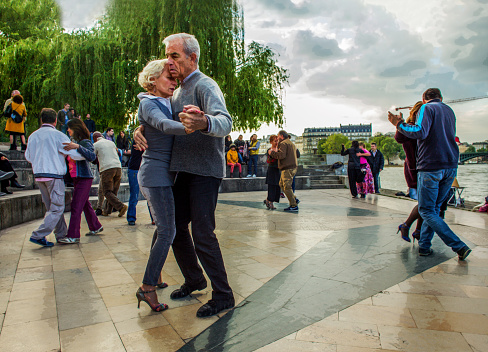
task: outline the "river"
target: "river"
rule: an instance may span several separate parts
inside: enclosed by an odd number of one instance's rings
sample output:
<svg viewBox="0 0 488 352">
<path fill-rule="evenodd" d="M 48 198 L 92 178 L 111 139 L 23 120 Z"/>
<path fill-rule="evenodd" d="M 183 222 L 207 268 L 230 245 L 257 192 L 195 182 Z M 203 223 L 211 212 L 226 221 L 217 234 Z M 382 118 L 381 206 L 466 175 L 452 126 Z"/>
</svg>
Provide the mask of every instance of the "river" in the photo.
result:
<svg viewBox="0 0 488 352">
<path fill-rule="evenodd" d="M 484 199 L 488 194 L 488 164 L 464 164 L 466 165 L 459 165 L 457 178 L 460 186 L 465 188 L 462 197 L 466 200 L 484 204 Z M 386 189 L 399 190 L 406 192 L 407 188 L 403 172 L 403 167 L 387 167 L 380 173 L 381 181 L 381 187 Z"/>
</svg>

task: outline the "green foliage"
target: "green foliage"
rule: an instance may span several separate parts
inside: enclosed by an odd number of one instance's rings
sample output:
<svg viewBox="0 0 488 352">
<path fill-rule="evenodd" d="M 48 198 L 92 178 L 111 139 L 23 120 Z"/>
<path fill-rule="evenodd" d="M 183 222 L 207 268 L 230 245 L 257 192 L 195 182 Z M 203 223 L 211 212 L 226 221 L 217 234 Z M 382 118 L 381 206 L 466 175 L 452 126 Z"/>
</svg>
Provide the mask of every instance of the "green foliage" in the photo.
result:
<svg viewBox="0 0 488 352">
<path fill-rule="evenodd" d="M 394 138 L 390 137 L 386 137 L 386 138 L 382 140 L 381 144 L 379 146 L 379 150 L 383 153 L 384 157 L 388 160 L 388 164 L 390 164 L 390 159 L 392 159 L 395 157 L 403 150 L 400 144 L 396 142 Z"/>
<path fill-rule="evenodd" d="M 326 154 L 324 150 L 324 146 L 327 139 L 328 138 L 323 138 L 325 139 L 320 139 L 317 144 L 317 154 Z"/>
<path fill-rule="evenodd" d="M 403 151 L 403 147 L 399 154 L 399 158 L 402 160 L 405 160 L 406 159 L 406 155 L 404 149 Z"/>
<path fill-rule="evenodd" d="M 342 144 L 346 145 L 349 141 L 349 140 L 345 135 L 341 134 L 334 134 L 330 136 L 329 136 L 326 141 L 322 144 L 321 148 L 322 148 L 325 154 L 338 154 L 340 153 L 342 148 Z"/>
<path fill-rule="evenodd" d="M 390 165 L 390 160 L 398 156 L 401 160 L 405 160 L 405 154 L 401 145 L 392 137 L 386 136 L 380 133 L 377 133 L 374 138 L 372 138 L 371 142 L 376 142 L 379 150 L 381 151 Z"/>
<path fill-rule="evenodd" d="M 234 130 L 258 129 L 262 123 L 283 124 L 282 94 L 288 79 L 286 70 L 277 66 L 273 52 L 268 48 L 252 42 L 246 52 L 244 42 L 244 23 L 242 10 L 236 0 L 110 0 L 106 15 L 92 30 L 64 33 L 60 25 L 60 11 L 54 0 L 28 0 L 18 1 L 4 0 L 0 7 L 0 94 L 7 98 L 13 89 L 19 89 L 24 96 L 31 126 L 37 127 L 34 118 L 44 106 L 58 110 L 67 102 L 83 115 L 89 112 L 100 130 L 109 126 L 119 130 L 134 122 L 139 102 L 136 96 L 142 89 L 137 82 L 137 75 L 148 61 L 164 57 L 163 38 L 172 33 L 183 32 L 194 34 L 199 41 L 201 49 L 200 70 L 215 79 L 225 95 L 229 112 L 234 118 Z"/>
<path fill-rule="evenodd" d="M 471 145 L 472 146 L 470 146 L 466 149 L 465 153 L 475 153 L 476 151 L 475 147 Z"/>
</svg>

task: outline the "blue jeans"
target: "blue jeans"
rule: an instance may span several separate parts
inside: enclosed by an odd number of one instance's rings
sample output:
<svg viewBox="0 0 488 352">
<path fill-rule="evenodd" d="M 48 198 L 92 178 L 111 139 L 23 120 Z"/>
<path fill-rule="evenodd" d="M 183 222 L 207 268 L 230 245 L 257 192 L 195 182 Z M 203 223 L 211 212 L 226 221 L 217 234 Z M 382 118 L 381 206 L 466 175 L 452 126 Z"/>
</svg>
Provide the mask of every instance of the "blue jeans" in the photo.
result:
<svg viewBox="0 0 488 352">
<path fill-rule="evenodd" d="M 170 246 L 173 242 L 176 233 L 175 220 L 175 211 L 173 193 L 170 186 L 160 187 L 146 187 L 142 186 L 141 191 L 147 200 L 157 226 L 157 237 L 151 249 L 142 283 L 144 284 L 154 286 L 156 285 L 169 251 Z"/>
<path fill-rule="evenodd" d="M 250 158 L 248 168 L 248 174 L 253 175 L 257 175 L 257 168 L 258 160 L 258 156 L 257 154 L 255 155 L 250 155 Z M 251 172 L 253 167 L 254 164 L 254 172 Z"/>
<path fill-rule="evenodd" d="M 415 188 L 409 188 L 408 196 L 412 199 L 414 200 L 418 200 L 418 196 L 417 189 Z"/>
<path fill-rule="evenodd" d="M 127 220 L 128 222 L 132 221 L 136 222 L 136 207 L 138 203 L 139 192 L 138 175 L 139 170 L 134 170 L 128 169 L 128 175 L 130 190 L 130 195 L 127 213 Z M 148 202 L 148 207 L 151 220 L 153 222 L 153 217 Z"/>
<path fill-rule="evenodd" d="M 139 170 L 134 170 L 128 169 L 128 175 L 130 190 L 130 195 L 127 213 L 127 221 L 136 221 L 136 207 L 138 203 L 139 188 L 138 179 L 137 180 Z"/>
<path fill-rule="evenodd" d="M 371 174 L 373 175 L 374 187 L 375 193 L 379 193 L 380 185 L 379 177 L 380 173 L 380 172 L 376 173 Z"/>
<path fill-rule="evenodd" d="M 459 239 L 439 215 L 441 205 L 447 197 L 454 179 L 457 173 L 457 169 L 444 169 L 433 171 L 418 171 L 418 190 L 419 212 L 424 221 L 422 225 L 419 243 L 419 247 L 424 250 L 429 250 L 431 246 L 431 242 L 435 232 L 447 246 L 449 246 L 455 253 L 467 245 Z"/>
</svg>

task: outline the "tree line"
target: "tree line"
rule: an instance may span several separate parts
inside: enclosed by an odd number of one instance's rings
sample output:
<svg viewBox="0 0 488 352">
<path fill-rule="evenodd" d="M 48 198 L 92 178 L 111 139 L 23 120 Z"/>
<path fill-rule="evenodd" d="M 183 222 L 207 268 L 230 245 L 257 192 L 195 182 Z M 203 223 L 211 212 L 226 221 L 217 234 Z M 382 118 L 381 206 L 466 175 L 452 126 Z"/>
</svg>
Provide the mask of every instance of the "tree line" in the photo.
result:
<svg viewBox="0 0 488 352">
<path fill-rule="evenodd" d="M 201 58 L 199 62 L 201 71 L 215 79 L 223 91 L 229 112 L 234 117 L 234 130 L 257 130 L 262 124 L 273 123 L 281 126 L 284 122 L 282 98 L 288 75 L 285 69 L 277 65 L 275 55 L 270 48 L 255 42 L 245 45 L 243 11 L 236 0 L 111 0 L 107 6 L 105 15 L 92 28 L 67 32 L 61 26 L 61 12 L 55 0 L 3 0 L 0 7 L 0 94 L 7 99 L 13 89 L 20 89 L 28 110 L 29 133 L 37 127 L 37 115 L 43 107 L 51 107 L 58 110 L 67 102 L 83 115 L 90 113 L 100 129 L 110 126 L 116 129 L 124 129 L 130 121 L 134 123 L 138 105 L 137 94 L 143 90 L 137 83 L 137 75 L 148 61 L 164 57 L 163 38 L 172 33 L 185 32 L 195 35 L 201 45 Z M 4 119 L 0 127 L 3 131 L 5 123 Z"/>
<path fill-rule="evenodd" d="M 401 145 L 393 137 L 387 136 L 381 133 L 377 133 L 369 142 L 364 141 L 367 149 L 369 150 L 372 142 L 376 143 L 378 148 L 383 154 L 389 164 L 394 158 L 398 157 L 403 161 L 405 158 L 405 154 Z M 317 148 L 318 148 L 318 154 L 340 154 L 342 143 L 347 148 L 351 147 L 352 141 L 346 136 L 342 134 L 334 134 L 326 138 L 319 140 Z"/>
</svg>

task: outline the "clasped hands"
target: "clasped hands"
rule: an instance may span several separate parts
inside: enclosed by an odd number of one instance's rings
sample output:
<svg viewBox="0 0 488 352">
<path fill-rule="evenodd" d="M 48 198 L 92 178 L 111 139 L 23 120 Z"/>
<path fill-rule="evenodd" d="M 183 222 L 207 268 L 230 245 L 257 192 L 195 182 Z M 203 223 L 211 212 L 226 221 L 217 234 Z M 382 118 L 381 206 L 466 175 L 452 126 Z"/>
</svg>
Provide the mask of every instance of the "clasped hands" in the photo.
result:
<svg viewBox="0 0 488 352">
<path fill-rule="evenodd" d="M 180 121 L 183 125 L 187 134 L 191 134 L 196 130 L 204 130 L 208 129 L 208 121 L 203 111 L 200 110 L 200 108 L 194 105 L 185 105 L 183 111 L 179 115 Z M 134 133 L 134 139 L 135 149 L 142 151 L 146 150 L 148 148 L 147 141 L 144 136 L 144 126 L 139 126 Z"/>
</svg>

